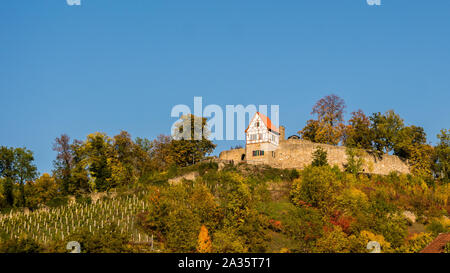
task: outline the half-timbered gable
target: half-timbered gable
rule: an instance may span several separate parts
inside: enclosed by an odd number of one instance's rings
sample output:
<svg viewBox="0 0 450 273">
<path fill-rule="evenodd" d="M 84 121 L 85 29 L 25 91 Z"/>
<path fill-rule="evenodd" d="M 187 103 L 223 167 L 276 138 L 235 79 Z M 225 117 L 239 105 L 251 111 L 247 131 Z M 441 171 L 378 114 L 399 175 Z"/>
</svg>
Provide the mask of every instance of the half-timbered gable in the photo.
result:
<svg viewBox="0 0 450 273">
<path fill-rule="evenodd" d="M 247 160 L 255 160 L 262 159 L 268 156 L 274 156 L 274 153 L 277 148 L 279 144 L 280 138 L 280 133 L 279 128 L 274 125 L 268 117 L 261 113 L 257 112 L 253 118 L 252 118 L 246 131 L 246 148 Z"/>
<path fill-rule="evenodd" d="M 275 126 L 268 117 L 261 113 L 257 112 L 251 121 L 246 131 L 246 138 L 247 144 L 266 143 L 270 143 L 274 145 L 278 146 L 279 142 L 279 135 L 280 135 L 278 127 Z"/>
</svg>

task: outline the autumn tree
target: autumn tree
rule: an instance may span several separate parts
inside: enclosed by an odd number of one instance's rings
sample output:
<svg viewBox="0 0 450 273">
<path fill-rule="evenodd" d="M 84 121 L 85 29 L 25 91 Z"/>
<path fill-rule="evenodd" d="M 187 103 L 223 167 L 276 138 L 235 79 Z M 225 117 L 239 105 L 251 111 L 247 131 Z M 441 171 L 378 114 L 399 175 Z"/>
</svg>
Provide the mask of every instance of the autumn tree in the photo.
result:
<svg viewBox="0 0 450 273">
<path fill-rule="evenodd" d="M 148 167 L 154 170 L 161 171 L 167 169 L 170 165 L 174 164 L 172 157 L 170 153 L 172 138 L 173 137 L 160 134 L 155 140 L 151 140 L 144 138 L 137 138 L 135 142 L 139 146 L 141 150 L 147 154 L 149 160 L 148 163 Z"/>
<path fill-rule="evenodd" d="M 212 248 L 212 245 L 211 240 L 208 233 L 208 229 L 204 226 L 206 225 L 202 225 L 200 231 L 198 238 L 197 252 L 202 253 L 210 253 Z"/>
<path fill-rule="evenodd" d="M 425 131 L 422 127 L 418 127 L 413 125 L 413 126 L 404 127 L 399 131 L 394 139 L 394 143 L 393 147 L 395 155 L 399 156 L 408 160 L 411 166 L 411 169 L 414 174 L 424 176 L 432 176 L 432 168 L 433 162 L 434 150 L 432 146 L 427 144 L 427 140 Z"/>
<path fill-rule="evenodd" d="M 302 139 L 307 140 L 314 142 L 319 142 L 318 139 L 317 133 L 319 128 L 319 122 L 316 120 L 311 120 L 308 120 L 306 125 L 302 130 L 297 133 L 300 134 Z"/>
<path fill-rule="evenodd" d="M 413 146 L 411 150 L 411 153 L 408 161 L 411 167 L 411 172 L 416 175 L 420 176 L 431 177 L 433 174 L 433 161 L 435 153 L 433 146 L 426 144 L 421 145 Z"/>
<path fill-rule="evenodd" d="M 130 184 L 137 181 L 138 177 L 137 162 L 137 157 L 144 155 L 139 153 L 139 147 L 135 145 L 129 133 L 125 131 L 121 131 L 118 135 L 114 136 L 112 140 L 112 149 L 109 161 L 111 165 L 112 179 L 116 181 L 120 184 Z"/>
<path fill-rule="evenodd" d="M 151 157 L 152 142 L 146 139 L 137 138 L 136 142 L 132 140 L 131 135 L 125 131 L 121 131 L 120 134 L 113 137 L 111 156 L 110 163 L 111 161 L 112 177 L 116 182 L 116 184 L 125 185 L 129 185 L 138 181 L 142 177 L 153 170 L 155 166 L 152 166 Z"/>
<path fill-rule="evenodd" d="M 316 120 L 310 120 L 305 128 L 298 132 L 302 137 L 304 139 L 311 140 L 315 142 L 336 145 L 340 142 L 344 131 L 343 116 L 345 108 L 345 103 L 343 99 L 333 94 L 321 99 L 316 103 L 311 114 L 317 116 Z"/>
<path fill-rule="evenodd" d="M 348 123 L 349 123 L 345 128 L 344 141 L 344 145 L 351 148 L 357 148 L 369 150 L 372 149 L 372 142 L 373 134 L 371 128 L 371 124 L 370 119 L 366 116 L 362 110 L 360 110 L 351 113 L 351 117 Z"/>
<path fill-rule="evenodd" d="M 85 145 L 83 141 L 78 140 L 74 140 L 72 144 L 71 143 L 71 147 L 73 154 L 73 166 L 71 174 L 71 180 L 69 184 L 67 189 L 68 193 L 73 194 L 81 194 L 86 193 L 90 190 L 89 181 L 89 174 L 87 158 L 86 153 L 84 147 Z"/>
<path fill-rule="evenodd" d="M 61 136 L 55 139 L 53 146 L 53 150 L 57 152 L 57 156 L 53 163 L 54 167 L 54 175 L 61 186 L 63 193 L 68 194 L 74 193 L 71 188 L 72 178 L 72 173 L 74 157 L 74 153 L 72 147 L 70 143 L 70 138 L 67 134 L 62 134 Z"/>
<path fill-rule="evenodd" d="M 34 181 L 30 181 L 26 184 L 25 189 L 26 194 L 27 198 L 26 199 L 26 203 L 27 207 L 32 207 L 30 208 L 36 207 L 40 204 L 45 204 L 59 195 L 59 189 L 58 185 L 55 180 L 55 178 L 45 172 L 43 175 Z"/>
<path fill-rule="evenodd" d="M 191 192 L 186 184 L 181 184 L 168 188 L 162 188 L 156 189 L 150 193 L 150 199 L 152 203 L 147 212 L 138 216 L 138 222 L 142 229 L 156 236 L 158 241 L 162 242 L 167 250 L 175 252 L 194 252 L 197 247 L 198 233 L 201 226 L 200 219 L 193 207 L 197 205 L 191 202 L 190 197 Z"/>
<path fill-rule="evenodd" d="M 325 213 L 333 211 L 336 204 L 335 200 L 341 183 L 332 168 L 328 166 L 323 166 L 319 167 L 309 166 L 302 173 L 301 177 L 294 181 L 291 192 L 290 191 L 292 202 L 295 204 L 307 204 L 320 209 Z"/>
<path fill-rule="evenodd" d="M 422 127 L 418 127 L 413 125 L 413 126 L 404 127 L 399 130 L 394 138 L 393 145 L 394 154 L 401 157 L 409 159 L 412 154 L 414 149 L 421 148 L 421 146 L 426 144 L 427 140 L 425 131 Z"/>
<path fill-rule="evenodd" d="M 89 190 L 105 191 L 113 187 L 111 163 L 112 159 L 112 151 L 113 151 L 111 138 L 102 133 L 96 133 L 88 135 L 85 142 L 80 141 L 76 141 L 72 144 L 73 156 L 73 162 L 74 166 L 72 171 L 73 187 L 70 188 L 69 192 L 80 193 Z"/>
</svg>

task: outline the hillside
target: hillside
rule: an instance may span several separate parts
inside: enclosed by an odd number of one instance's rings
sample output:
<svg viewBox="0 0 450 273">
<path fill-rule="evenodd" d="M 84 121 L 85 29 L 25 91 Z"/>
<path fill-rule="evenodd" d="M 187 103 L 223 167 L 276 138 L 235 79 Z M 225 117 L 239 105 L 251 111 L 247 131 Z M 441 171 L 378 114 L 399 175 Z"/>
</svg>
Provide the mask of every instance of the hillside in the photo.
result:
<svg viewBox="0 0 450 273">
<path fill-rule="evenodd" d="M 428 184 L 422 179 L 407 175 L 371 176 L 350 174 L 328 166 L 310 167 L 302 171 L 276 169 L 265 166 L 254 166 L 243 164 L 221 166 L 220 171 L 217 164 L 207 162 L 184 168 L 175 168 L 155 174 L 146 181 L 126 190 L 118 191 L 93 202 L 88 195 L 52 208 L 42 208 L 29 212 L 12 212 L 1 216 L 0 222 L 2 242 L 0 252 L 24 251 L 39 252 L 67 252 L 65 245 L 68 241 L 75 240 L 80 242 L 84 252 L 198 252 L 365 252 L 368 241 L 379 241 L 383 252 L 418 252 L 440 233 L 450 231 L 450 222 L 447 218 L 450 212 L 450 191 L 448 185 Z M 195 180 L 186 180 L 170 185 L 169 179 L 196 172 Z M 152 235 L 154 239 L 154 249 L 150 248 Z M 202 240 L 198 239 L 200 230 L 203 230 Z"/>
</svg>

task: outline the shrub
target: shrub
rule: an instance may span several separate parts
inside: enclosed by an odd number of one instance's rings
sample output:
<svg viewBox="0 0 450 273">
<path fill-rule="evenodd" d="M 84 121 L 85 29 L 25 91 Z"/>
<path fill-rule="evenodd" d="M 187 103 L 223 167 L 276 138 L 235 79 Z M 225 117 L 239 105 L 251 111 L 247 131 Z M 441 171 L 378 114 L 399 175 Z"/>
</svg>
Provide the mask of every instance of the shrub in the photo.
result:
<svg viewBox="0 0 450 273">
<path fill-rule="evenodd" d="M 347 148 L 346 151 L 347 158 L 347 162 L 345 166 L 345 170 L 350 173 L 356 175 L 362 172 L 363 162 L 362 158 L 359 157 L 357 149 Z"/>
<path fill-rule="evenodd" d="M 327 232 L 320 238 L 316 241 L 316 245 L 313 250 L 313 252 L 318 253 L 346 253 L 350 252 L 352 243 L 348 236 L 342 231 L 340 227 L 335 226 L 333 229 Z"/>
<path fill-rule="evenodd" d="M 49 248 L 53 248 L 52 252 L 69 252 L 66 248 L 67 242 L 71 241 L 75 241 L 80 243 L 82 253 L 124 253 L 131 252 L 131 249 L 129 245 L 129 241 L 128 237 L 124 234 L 122 234 L 115 224 L 108 224 L 100 231 L 90 232 L 88 228 L 83 228 L 71 234 L 66 240 L 62 241 L 55 242 L 54 245 L 50 245 Z"/>
<path fill-rule="evenodd" d="M 302 173 L 301 178 L 294 181 L 291 193 L 291 197 L 294 204 L 299 204 L 303 201 L 326 212 L 327 211 L 332 211 L 335 204 L 334 202 L 340 187 L 340 181 L 338 181 L 335 174 L 330 167 L 326 166 L 321 167 L 307 167 Z"/>
<path fill-rule="evenodd" d="M 81 196 L 83 195 L 79 196 L 76 198 L 76 202 L 82 204 L 91 204 L 92 202 L 92 200 L 90 196 Z"/>
<path fill-rule="evenodd" d="M 436 236 L 441 233 L 449 232 L 450 230 L 450 224 L 447 222 L 450 222 L 450 221 L 447 221 L 435 218 L 435 219 L 432 220 L 429 225 L 426 226 L 426 230 Z"/>
<path fill-rule="evenodd" d="M 46 205 L 50 207 L 58 207 L 62 206 L 67 205 L 69 200 L 68 197 L 64 196 L 60 197 L 57 197 L 49 201 L 48 201 Z"/>
<path fill-rule="evenodd" d="M 420 234 L 415 234 L 410 238 L 408 240 L 405 245 L 399 248 L 397 252 L 406 253 L 418 253 L 433 241 L 433 237 L 432 233 L 418 233 Z"/>
<path fill-rule="evenodd" d="M 37 253 L 42 251 L 42 247 L 35 241 L 25 236 L 23 236 L 19 238 L 7 239 L 0 240 L 0 253 Z"/>
<path fill-rule="evenodd" d="M 343 190 L 342 194 L 336 197 L 339 208 L 346 213 L 351 215 L 355 215 L 359 211 L 367 209 L 369 205 L 369 201 L 367 195 L 359 189 L 351 187 L 353 188 L 347 188 Z"/>
<path fill-rule="evenodd" d="M 450 243 L 447 243 L 444 247 L 444 253 L 450 253 Z"/>
<path fill-rule="evenodd" d="M 235 230 L 231 228 L 224 228 L 214 233 L 213 240 L 213 251 L 217 253 L 243 253 L 248 252 L 248 249 L 245 245 L 243 238 L 237 235 Z"/>
</svg>

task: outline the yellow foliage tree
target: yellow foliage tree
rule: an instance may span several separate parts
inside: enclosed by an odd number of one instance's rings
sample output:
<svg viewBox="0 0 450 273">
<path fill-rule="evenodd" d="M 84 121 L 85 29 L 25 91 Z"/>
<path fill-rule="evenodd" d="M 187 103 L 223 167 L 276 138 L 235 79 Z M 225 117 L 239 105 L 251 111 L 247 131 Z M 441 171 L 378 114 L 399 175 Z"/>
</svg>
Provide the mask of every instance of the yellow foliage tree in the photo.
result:
<svg viewBox="0 0 450 273">
<path fill-rule="evenodd" d="M 421 232 L 423 233 L 415 234 L 410 238 L 408 239 L 405 245 L 398 249 L 398 252 L 403 253 L 418 253 L 429 244 L 433 241 L 433 237 L 432 233 L 427 233 Z"/>
<path fill-rule="evenodd" d="M 361 238 L 364 242 L 365 245 L 371 241 L 374 241 L 379 243 L 381 248 L 381 251 L 385 253 L 388 252 L 392 252 L 391 244 L 387 241 L 385 239 L 383 235 L 378 235 L 366 230 L 364 230 L 360 232 L 360 240 Z"/>
<path fill-rule="evenodd" d="M 198 242 L 197 251 L 200 253 L 207 253 L 211 252 L 212 246 L 211 240 L 208 233 L 208 229 L 203 225 L 202 224 L 198 238 Z"/>
</svg>

